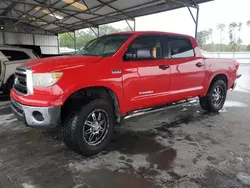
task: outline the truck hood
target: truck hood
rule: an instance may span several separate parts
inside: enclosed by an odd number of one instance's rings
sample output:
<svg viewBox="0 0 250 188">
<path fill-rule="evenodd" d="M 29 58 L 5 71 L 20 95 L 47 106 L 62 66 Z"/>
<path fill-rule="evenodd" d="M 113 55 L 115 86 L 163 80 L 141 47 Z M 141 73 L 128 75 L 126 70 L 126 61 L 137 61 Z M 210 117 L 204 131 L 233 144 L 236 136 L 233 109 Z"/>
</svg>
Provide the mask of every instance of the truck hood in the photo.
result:
<svg viewBox="0 0 250 188">
<path fill-rule="evenodd" d="M 101 60 L 103 58 L 100 56 L 85 56 L 79 55 L 81 56 L 58 56 L 54 57 L 44 58 L 33 60 L 31 60 L 27 62 L 22 66 L 27 67 L 28 67 L 34 71 L 32 72 L 51 72 L 62 71 L 62 70 L 76 67 L 80 67 L 90 63 L 95 63 Z"/>
</svg>

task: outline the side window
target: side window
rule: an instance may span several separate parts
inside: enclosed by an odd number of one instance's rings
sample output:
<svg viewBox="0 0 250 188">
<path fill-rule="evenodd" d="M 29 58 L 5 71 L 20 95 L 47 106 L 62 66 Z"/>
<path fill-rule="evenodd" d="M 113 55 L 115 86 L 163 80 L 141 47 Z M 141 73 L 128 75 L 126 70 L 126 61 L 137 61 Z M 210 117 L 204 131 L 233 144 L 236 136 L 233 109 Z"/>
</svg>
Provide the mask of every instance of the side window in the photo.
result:
<svg viewBox="0 0 250 188">
<path fill-rule="evenodd" d="M 154 36 L 148 35 L 150 36 L 141 36 L 135 39 L 131 44 L 125 55 L 125 60 L 151 60 L 162 59 L 162 47 L 159 39 L 161 38 L 158 36 Z"/>
<path fill-rule="evenodd" d="M 1 50 L 1 51 L 6 57 L 9 61 L 13 61 L 22 60 L 30 59 L 30 58 L 25 52 L 13 50 Z"/>
<path fill-rule="evenodd" d="M 170 51 L 171 53 L 171 58 L 181 58 L 194 57 L 194 50 L 191 43 L 189 39 L 185 38 L 176 38 L 173 37 L 169 38 Z"/>
</svg>

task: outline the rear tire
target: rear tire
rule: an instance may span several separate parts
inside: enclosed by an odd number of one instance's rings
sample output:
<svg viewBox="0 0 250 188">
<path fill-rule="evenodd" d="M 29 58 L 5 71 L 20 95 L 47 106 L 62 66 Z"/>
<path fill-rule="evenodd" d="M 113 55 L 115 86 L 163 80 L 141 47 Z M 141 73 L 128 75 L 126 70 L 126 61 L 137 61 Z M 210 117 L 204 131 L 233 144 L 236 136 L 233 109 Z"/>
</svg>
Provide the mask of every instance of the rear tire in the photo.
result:
<svg viewBox="0 0 250 188">
<path fill-rule="evenodd" d="M 200 97 L 200 106 L 205 110 L 211 112 L 218 112 L 223 106 L 225 102 L 227 94 L 227 87 L 226 83 L 222 80 L 216 80 L 218 81 L 213 82 L 210 87 L 205 97 Z"/>
<path fill-rule="evenodd" d="M 66 119 L 63 124 L 63 139 L 66 146 L 72 150 L 81 154 L 85 156 L 89 156 L 97 154 L 105 148 L 106 148 L 112 136 L 115 123 L 115 120 L 113 107 L 107 100 L 103 99 L 96 99 L 82 107 L 78 108 L 72 109 L 72 113 Z"/>
</svg>

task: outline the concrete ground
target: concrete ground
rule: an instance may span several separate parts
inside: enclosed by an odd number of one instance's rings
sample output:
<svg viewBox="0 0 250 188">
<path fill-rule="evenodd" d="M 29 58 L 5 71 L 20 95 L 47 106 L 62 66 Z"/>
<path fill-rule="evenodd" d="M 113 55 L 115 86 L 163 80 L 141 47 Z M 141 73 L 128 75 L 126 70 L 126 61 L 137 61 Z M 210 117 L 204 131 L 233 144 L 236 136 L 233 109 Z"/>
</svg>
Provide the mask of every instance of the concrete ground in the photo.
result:
<svg viewBox="0 0 250 188">
<path fill-rule="evenodd" d="M 240 68 L 243 76 L 239 81 L 238 91 L 230 91 L 224 108 L 218 113 L 207 113 L 200 108 L 197 102 L 157 113 L 138 118 L 131 119 L 118 128 L 114 137 L 108 148 L 99 155 L 87 158 L 79 155 L 67 149 L 62 143 L 60 130 L 56 129 L 45 131 L 26 127 L 15 119 L 11 113 L 9 102 L 2 99 L 0 105 L 0 188 L 7 188 L 17 187 L 30 188 L 130 188 L 168 187 L 173 188 L 223 188 L 250 187 L 250 144 L 250 85 L 249 81 L 250 67 Z"/>
</svg>

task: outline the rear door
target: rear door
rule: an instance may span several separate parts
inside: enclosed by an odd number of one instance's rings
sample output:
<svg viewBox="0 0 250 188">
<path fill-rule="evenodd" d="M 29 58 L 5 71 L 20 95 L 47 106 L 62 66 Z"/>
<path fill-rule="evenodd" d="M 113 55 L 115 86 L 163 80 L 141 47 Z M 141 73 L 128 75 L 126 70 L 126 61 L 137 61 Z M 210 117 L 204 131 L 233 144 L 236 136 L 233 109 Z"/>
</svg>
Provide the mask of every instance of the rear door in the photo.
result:
<svg viewBox="0 0 250 188">
<path fill-rule="evenodd" d="M 203 83 L 205 75 L 205 70 L 204 61 L 202 57 L 195 57 L 195 51 L 189 38 L 185 37 L 173 36 L 169 36 L 168 39 L 170 52 L 169 53 L 169 64 L 171 68 L 171 81 L 169 90 L 169 94 L 174 96 L 168 96 L 174 100 L 180 100 L 189 97 L 197 96 L 203 88 Z"/>
<path fill-rule="evenodd" d="M 138 37 L 132 42 L 125 55 L 123 63 L 123 78 L 124 96 L 125 102 L 127 106 L 127 111 L 129 111 L 158 105 L 166 102 L 166 97 L 169 86 L 170 80 L 170 70 L 167 63 L 169 63 L 162 56 L 162 46 L 160 38 L 162 38 L 158 35 L 144 35 Z M 142 58 L 143 55 L 146 58 Z"/>
</svg>

